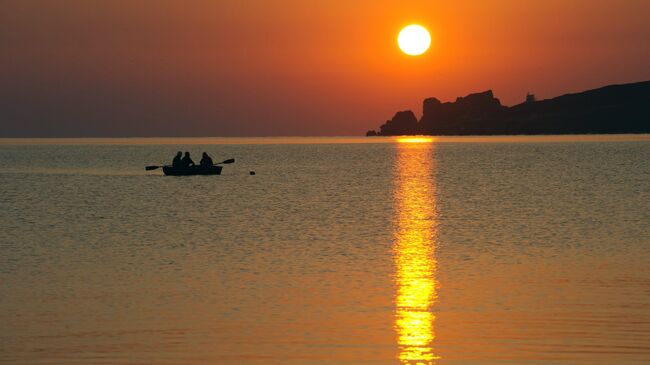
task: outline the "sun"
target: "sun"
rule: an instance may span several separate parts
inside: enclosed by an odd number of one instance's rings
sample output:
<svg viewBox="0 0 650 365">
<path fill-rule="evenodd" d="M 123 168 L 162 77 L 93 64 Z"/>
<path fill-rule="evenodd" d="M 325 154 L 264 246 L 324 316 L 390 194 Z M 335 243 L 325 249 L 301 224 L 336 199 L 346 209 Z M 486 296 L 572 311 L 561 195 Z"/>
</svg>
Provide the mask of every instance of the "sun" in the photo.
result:
<svg viewBox="0 0 650 365">
<path fill-rule="evenodd" d="M 420 25 L 415 24 L 411 24 L 402 29 L 399 34 L 397 40 L 399 47 L 405 54 L 413 56 L 421 55 L 429 49 L 431 42 L 431 37 L 427 29 Z"/>
</svg>

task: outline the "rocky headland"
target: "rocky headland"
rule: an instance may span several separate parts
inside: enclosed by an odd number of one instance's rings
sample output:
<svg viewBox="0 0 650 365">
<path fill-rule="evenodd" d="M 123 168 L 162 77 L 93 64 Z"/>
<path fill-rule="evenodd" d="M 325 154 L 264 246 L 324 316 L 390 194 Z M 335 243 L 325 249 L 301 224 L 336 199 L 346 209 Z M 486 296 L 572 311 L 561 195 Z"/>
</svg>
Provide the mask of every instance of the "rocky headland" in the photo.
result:
<svg viewBox="0 0 650 365">
<path fill-rule="evenodd" d="M 379 131 L 372 130 L 367 132 L 367 136 L 417 135 L 498 135 L 521 134 L 601 134 L 650 133 L 650 81 L 608 86 L 600 88 L 539 101 L 532 95 L 528 95 L 525 102 L 510 107 L 502 105 L 491 90 L 459 97 L 453 102 L 442 102 L 435 98 L 424 99 L 422 115 L 420 119 L 410 110 L 397 112 L 394 117 L 380 126 Z"/>
</svg>

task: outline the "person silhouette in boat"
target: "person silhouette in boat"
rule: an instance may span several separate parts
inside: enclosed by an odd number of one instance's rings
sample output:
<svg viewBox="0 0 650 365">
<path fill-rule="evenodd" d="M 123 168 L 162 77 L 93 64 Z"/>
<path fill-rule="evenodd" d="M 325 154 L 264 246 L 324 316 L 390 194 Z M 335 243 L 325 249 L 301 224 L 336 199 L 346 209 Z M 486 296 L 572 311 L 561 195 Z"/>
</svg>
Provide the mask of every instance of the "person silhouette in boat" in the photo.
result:
<svg viewBox="0 0 650 365">
<path fill-rule="evenodd" d="M 185 154 L 181 161 L 181 166 L 185 168 L 196 165 L 195 164 L 194 161 L 191 159 L 190 154 L 189 152 L 185 152 Z"/>
<path fill-rule="evenodd" d="M 173 160 L 172 165 L 173 167 L 177 168 L 182 166 L 182 152 L 180 151 L 179 150 Z"/>
<path fill-rule="evenodd" d="M 212 167 L 214 164 L 212 158 L 205 152 L 203 152 L 202 157 L 202 158 L 200 161 L 200 166 L 203 167 Z"/>
</svg>

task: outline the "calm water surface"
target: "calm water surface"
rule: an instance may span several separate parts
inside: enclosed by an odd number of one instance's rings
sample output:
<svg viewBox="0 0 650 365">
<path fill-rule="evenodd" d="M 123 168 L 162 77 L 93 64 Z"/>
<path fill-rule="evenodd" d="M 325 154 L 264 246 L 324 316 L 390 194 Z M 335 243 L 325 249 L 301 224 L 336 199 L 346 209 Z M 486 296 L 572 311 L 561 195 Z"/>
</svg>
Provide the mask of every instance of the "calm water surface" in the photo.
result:
<svg viewBox="0 0 650 365">
<path fill-rule="evenodd" d="M 650 135 L 639 136 L 442 138 L 431 141 L 399 141 L 383 139 L 260 139 L 0 141 L 0 362 L 14 364 L 606 364 L 650 364 Z M 217 177 L 162 177 L 160 171 L 145 172 L 142 167 L 170 159 L 178 149 L 211 153 L 216 161 L 233 157 L 238 160 Z"/>
</svg>

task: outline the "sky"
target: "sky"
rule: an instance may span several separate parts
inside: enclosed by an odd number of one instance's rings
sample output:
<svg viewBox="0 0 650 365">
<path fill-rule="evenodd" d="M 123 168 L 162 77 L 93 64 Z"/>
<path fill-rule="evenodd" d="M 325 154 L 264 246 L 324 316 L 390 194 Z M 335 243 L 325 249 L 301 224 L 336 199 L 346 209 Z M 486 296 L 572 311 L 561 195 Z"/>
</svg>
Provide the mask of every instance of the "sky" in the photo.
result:
<svg viewBox="0 0 650 365">
<path fill-rule="evenodd" d="M 302 136 L 361 135 L 391 118 L 396 111 L 410 109 L 420 116 L 422 99 L 433 96 L 445 101 L 491 88 L 505 106 L 522 102 L 529 91 L 542 99 L 612 84 L 650 80 L 650 0 L 556 0 L 534 1 L 506 0 L 407 1 L 205 0 L 0 0 L 0 137 L 257 136 Z M 395 40 L 400 29 L 413 22 L 430 29 L 433 44 L 426 54 L 415 58 L 401 53 Z"/>
</svg>

